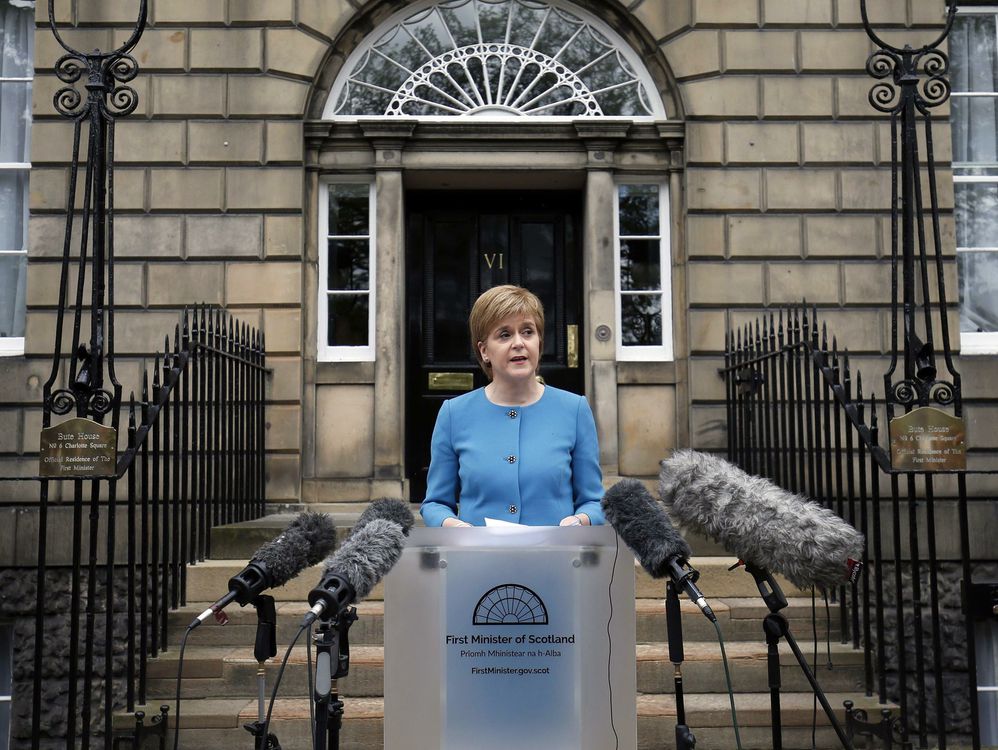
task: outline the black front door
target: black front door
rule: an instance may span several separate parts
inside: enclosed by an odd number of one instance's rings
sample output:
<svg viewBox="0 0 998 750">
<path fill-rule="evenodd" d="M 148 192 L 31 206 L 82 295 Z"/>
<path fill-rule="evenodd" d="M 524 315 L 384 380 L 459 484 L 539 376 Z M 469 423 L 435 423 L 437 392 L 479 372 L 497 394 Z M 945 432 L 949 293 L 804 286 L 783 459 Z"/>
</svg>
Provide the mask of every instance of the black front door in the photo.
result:
<svg viewBox="0 0 998 750">
<path fill-rule="evenodd" d="M 547 384 L 581 394 L 584 387 L 581 344 L 582 304 L 580 234 L 581 196 L 576 193 L 550 192 L 426 192 L 407 193 L 407 340 L 406 467 L 413 501 L 422 501 L 430 458 L 430 440 L 439 406 L 446 399 L 488 383 L 475 360 L 468 333 L 468 316 L 475 298 L 490 287 L 506 283 L 524 286 L 539 296 L 545 309 L 545 334 L 540 373 Z"/>
</svg>

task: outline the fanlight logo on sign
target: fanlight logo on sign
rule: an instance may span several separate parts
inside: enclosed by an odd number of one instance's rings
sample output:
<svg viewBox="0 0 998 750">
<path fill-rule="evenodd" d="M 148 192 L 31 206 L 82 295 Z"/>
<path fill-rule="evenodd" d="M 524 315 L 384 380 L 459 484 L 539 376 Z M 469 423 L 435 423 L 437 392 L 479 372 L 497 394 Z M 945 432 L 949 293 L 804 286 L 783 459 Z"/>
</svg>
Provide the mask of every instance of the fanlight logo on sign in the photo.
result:
<svg viewBox="0 0 998 750">
<path fill-rule="evenodd" d="M 547 607 L 536 593 L 527 587 L 517 584 L 508 583 L 497 586 L 484 593 L 476 605 L 473 616 L 473 625 L 548 625 Z"/>
</svg>

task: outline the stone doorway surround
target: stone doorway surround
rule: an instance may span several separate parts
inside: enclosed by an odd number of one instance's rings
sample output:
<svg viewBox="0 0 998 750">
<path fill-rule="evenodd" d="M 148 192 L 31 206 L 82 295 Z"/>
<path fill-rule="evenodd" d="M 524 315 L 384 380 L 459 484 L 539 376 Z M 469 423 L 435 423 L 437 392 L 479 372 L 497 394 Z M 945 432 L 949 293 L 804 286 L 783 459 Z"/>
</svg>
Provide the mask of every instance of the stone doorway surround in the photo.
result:
<svg viewBox="0 0 998 750">
<path fill-rule="evenodd" d="M 585 386 L 597 421 L 604 475 L 655 473 L 652 451 L 660 456 L 663 447 L 689 444 L 687 361 L 683 173 L 685 124 L 682 120 L 638 121 L 593 119 L 553 122 L 524 118 L 493 122 L 474 120 L 421 122 L 407 117 L 344 121 L 305 121 L 305 233 L 303 379 L 302 502 L 337 502 L 404 494 L 405 367 L 404 206 L 406 186 L 489 188 L 576 186 L 584 191 L 583 238 Z M 615 184 L 628 178 L 666 180 L 670 205 L 674 361 L 664 362 L 616 362 L 616 341 L 598 341 L 593 332 L 603 324 L 615 329 L 614 254 Z M 317 362 L 317 300 L 319 292 L 318 196 L 320 180 L 373 176 L 376 194 L 375 360 L 371 362 Z M 665 413 L 666 431 L 643 449 L 640 418 L 650 407 Z"/>
</svg>

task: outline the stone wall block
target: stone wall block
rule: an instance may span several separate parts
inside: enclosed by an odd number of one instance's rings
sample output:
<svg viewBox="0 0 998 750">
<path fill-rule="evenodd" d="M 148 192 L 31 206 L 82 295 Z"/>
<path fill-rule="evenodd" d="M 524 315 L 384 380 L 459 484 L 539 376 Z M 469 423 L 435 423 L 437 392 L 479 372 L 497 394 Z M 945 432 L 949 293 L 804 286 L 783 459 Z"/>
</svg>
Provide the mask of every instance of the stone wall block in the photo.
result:
<svg viewBox="0 0 998 750">
<path fill-rule="evenodd" d="M 936 118 L 933 122 L 933 156 L 937 165 L 951 161 L 953 157 L 951 129 L 949 123 L 942 119 Z M 889 122 L 877 122 L 877 132 L 879 163 L 889 165 L 891 158 L 891 135 Z M 924 126 L 920 123 L 916 132 L 919 160 L 922 165 L 927 164 L 927 152 L 924 134 Z M 945 108 L 949 108 L 949 100 L 943 106 L 933 110 L 934 119 Z M 900 139 L 898 145 L 900 147 Z"/>
<path fill-rule="evenodd" d="M 152 78 L 152 104 L 151 111 L 157 115 L 176 116 L 220 115 L 225 113 L 225 102 L 226 80 L 224 76 L 190 75 L 179 76 L 165 75 Z"/>
<path fill-rule="evenodd" d="M 230 263 L 226 265 L 226 303 L 234 305 L 301 304 L 301 265 L 297 263 L 273 263 Z"/>
<path fill-rule="evenodd" d="M 730 254 L 731 258 L 761 256 L 783 256 L 802 257 L 801 220 L 795 216 L 750 216 L 737 215 L 728 217 L 728 233 Z"/>
<path fill-rule="evenodd" d="M 917 25 L 935 25 L 941 28 L 945 20 L 945 6 L 943 2 L 912 2 L 910 10 L 910 19 L 912 24 Z"/>
<path fill-rule="evenodd" d="M 719 78 L 689 81 L 681 85 L 686 100 L 688 117 L 756 117 L 759 112 L 759 101 L 758 90 L 755 80 L 750 77 L 723 77 Z"/>
<path fill-rule="evenodd" d="M 690 26 L 692 22 L 692 13 L 691 0 L 641 0 L 636 8 L 632 8 L 631 12 L 657 40 L 662 39 Z"/>
<path fill-rule="evenodd" d="M 64 168 L 56 169 L 32 169 L 29 185 L 29 204 L 32 211 L 41 210 L 65 210 L 68 201 L 67 186 L 69 170 Z M 115 208 L 121 210 L 144 208 L 145 189 L 144 191 L 145 169 L 115 169 Z M 75 204 L 78 209 L 82 208 L 84 198 L 85 168 L 78 171 Z"/>
<path fill-rule="evenodd" d="M 230 76 L 228 80 L 229 115 L 278 115 L 301 116 L 309 89 L 308 84 L 275 77 L 261 76 Z"/>
<path fill-rule="evenodd" d="M 760 208 L 761 189 L 760 184 L 760 171 L 756 169 L 729 169 L 725 170 L 713 169 L 687 170 L 687 200 L 690 209 L 753 210 Z"/>
<path fill-rule="evenodd" d="M 189 262 L 181 264 L 163 263 L 150 263 L 148 269 L 149 284 L 148 295 L 150 306 L 159 306 L 180 307 L 197 303 L 221 304 L 223 297 L 223 265 L 218 263 Z"/>
<path fill-rule="evenodd" d="M 262 327 L 266 337 L 267 354 L 295 354 L 301 351 L 302 335 L 301 313 L 300 309 L 278 309 L 264 308 L 262 315 Z M 314 352 L 314 342 L 311 348 Z"/>
<path fill-rule="evenodd" d="M 657 476 L 661 460 L 676 448 L 676 390 L 674 386 L 618 386 L 618 397 L 619 473 L 628 476 Z"/>
<path fill-rule="evenodd" d="M 44 306 L 53 308 L 58 301 L 61 267 L 61 263 L 29 263 L 27 283 L 27 306 L 35 308 Z M 115 263 L 115 306 L 132 307 L 141 307 L 145 302 L 143 294 L 144 282 L 144 265 L 139 263 Z M 70 264 L 68 296 L 74 299 L 78 274 L 78 263 Z M 92 276 L 88 269 L 84 285 L 84 299 L 89 302 L 92 292 Z"/>
<path fill-rule="evenodd" d="M 699 25 L 757 25 L 759 21 L 759 3 L 755 0 L 693 0 L 694 22 Z"/>
<path fill-rule="evenodd" d="M 770 263 L 768 269 L 769 289 L 768 304 L 797 304 L 806 299 L 808 303 L 826 304 L 831 303 L 836 304 L 840 302 L 839 267 L 837 263 L 823 263 L 811 261 L 800 263 Z"/>
<path fill-rule="evenodd" d="M 196 28 L 191 30 L 190 43 L 190 64 L 192 70 L 261 70 L 263 58 L 263 41 L 261 29 L 236 29 Z"/>
<path fill-rule="evenodd" d="M 202 258 L 262 257 L 262 235 L 263 217 L 258 215 L 208 215 L 186 217 L 187 231 L 187 256 Z"/>
<path fill-rule="evenodd" d="M 889 211 L 891 200 L 891 173 L 888 168 L 878 170 L 843 170 L 841 174 L 842 194 L 842 208 L 847 209 L 878 210 Z"/>
<path fill-rule="evenodd" d="M 194 24 L 221 24 L 225 22 L 225 0 L 199 0 L 195 3 L 185 0 L 153 0 L 151 4 L 151 16 L 157 25 L 179 23 L 187 25 Z"/>
<path fill-rule="evenodd" d="M 827 256 L 862 257 L 878 257 L 878 231 L 876 217 L 870 216 L 831 215 L 833 216 L 810 216 L 805 219 L 806 231 L 806 247 L 808 257 Z"/>
<path fill-rule="evenodd" d="M 74 0 L 56 0 L 53 4 L 54 17 L 57 24 L 68 24 L 73 23 L 73 12 Z M 47 27 L 49 20 L 48 4 L 35 2 L 35 18 L 36 24 Z"/>
<path fill-rule="evenodd" d="M 67 169 L 54 169 L 34 168 L 31 173 L 29 184 L 29 204 L 32 211 L 39 210 L 57 210 L 66 208 L 66 191 Z"/>
<path fill-rule="evenodd" d="M 724 378 L 717 371 L 725 366 L 724 357 L 691 357 L 689 363 L 691 398 L 696 401 L 723 401 L 726 397 L 726 386 Z"/>
<path fill-rule="evenodd" d="M 785 118 L 789 117 L 814 118 L 828 118 L 833 112 L 833 79 L 825 77 L 806 76 L 774 77 L 764 78 L 762 82 L 762 101 L 763 115 L 767 118 Z"/>
<path fill-rule="evenodd" d="M 719 123 L 692 121 L 687 123 L 685 149 L 686 153 L 687 165 L 702 164 L 719 165 L 723 163 L 724 155 L 724 126 Z"/>
<path fill-rule="evenodd" d="M 763 0 L 763 20 L 765 25 L 814 26 L 812 25 L 828 26 L 833 23 L 832 0 L 795 0 L 791 3 L 784 0 Z"/>
<path fill-rule="evenodd" d="M 301 502 L 299 493 L 301 472 L 300 459 L 298 455 L 279 455 L 268 454 L 265 459 L 266 491 L 268 502 Z"/>
<path fill-rule="evenodd" d="M 67 121 L 50 121 L 42 120 L 33 122 L 31 126 L 31 137 L 30 158 L 32 165 L 51 164 L 64 164 L 69 163 L 72 153 L 73 131 L 73 124 Z M 81 158 L 85 158 L 88 128 L 84 128 L 81 132 Z M 34 180 L 34 169 L 31 174 L 31 180 Z"/>
<path fill-rule="evenodd" d="M 79 50 L 91 50 L 96 49 L 107 50 L 111 48 L 111 31 L 107 28 L 60 28 L 60 34 L 67 45 Z M 43 27 L 36 32 L 34 42 L 34 71 L 53 71 L 55 63 L 67 53 L 47 28 Z M 137 4 L 133 9 L 132 24 L 137 16 Z M 77 82 L 81 87 L 81 91 L 85 96 L 85 91 L 82 86 L 83 82 Z"/>
<path fill-rule="evenodd" d="M 298 0 L 298 21 L 300 25 L 320 34 L 330 40 L 336 38 L 344 26 L 356 12 L 355 8 L 346 0 Z"/>
<path fill-rule="evenodd" d="M 881 0 L 876 3 L 868 3 L 868 15 L 872 24 L 881 26 L 885 24 L 900 25 L 907 24 L 907 0 Z M 835 0 L 838 25 L 853 25 L 862 26 L 862 20 L 859 3 L 848 0 Z"/>
<path fill-rule="evenodd" d="M 300 209 L 302 204 L 303 176 L 301 168 L 271 168 L 264 169 L 238 168 L 226 170 L 226 204 L 229 209 Z"/>
<path fill-rule="evenodd" d="M 851 31 L 838 30 L 834 31 L 800 31 L 802 70 L 806 72 L 838 71 L 859 72 L 865 71 L 866 60 L 872 49 L 872 43 L 863 31 Z"/>
<path fill-rule="evenodd" d="M 65 232 L 65 218 L 61 215 L 36 215 L 30 217 L 28 227 L 28 251 L 29 259 L 44 257 L 62 257 Z M 78 241 L 78 228 L 73 234 L 73 242 Z"/>
<path fill-rule="evenodd" d="M 286 257 L 302 257 L 304 249 L 303 242 L 303 221 L 301 216 L 293 216 L 278 215 L 264 217 L 264 253 L 267 258 Z"/>
<path fill-rule="evenodd" d="M 151 216 L 147 215 L 131 216 L 126 215 L 115 218 L 115 251 L 117 257 L 162 258 L 179 258 L 182 254 L 182 237 L 183 231 L 182 218 L 178 216 Z"/>
<path fill-rule="evenodd" d="M 132 53 L 139 65 L 140 70 L 146 73 L 164 71 L 183 71 L 186 67 L 188 31 L 184 29 L 163 29 L 147 28 Z M 130 37 L 131 29 L 116 29 L 113 35 L 115 46 L 121 45 Z M 103 3 L 85 3 L 80 6 L 99 6 Z M 127 4 L 135 10 L 138 4 L 130 0 Z"/>
<path fill-rule="evenodd" d="M 723 216 L 711 215 L 689 215 L 686 219 L 686 243 L 688 257 L 708 256 L 723 257 L 725 253 L 725 222 Z"/>
<path fill-rule="evenodd" d="M 793 71 L 797 69 L 796 38 L 795 32 L 785 31 L 726 31 L 724 35 L 725 65 L 727 71 Z"/>
<path fill-rule="evenodd" d="M 316 448 L 316 475 L 322 477 L 370 477 L 374 470 L 373 432 L 374 399 L 372 387 L 363 385 L 318 386 L 316 396 L 315 444 Z"/>
<path fill-rule="evenodd" d="M 868 123 L 838 123 L 807 123 L 803 124 L 804 159 L 807 164 L 824 163 L 858 163 L 865 166 L 875 162 L 874 147 L 875 127 Z"/>
<path fill-rule="evenodd" d="M 263 22 L 278 24 L 291 24 L 294 20 L 294 0 L 229 0 L 229 20 L 233 25 L 245 23 L 254 24 Z"/>
<path fill-rule="evenodd" d="M 727 420 L 726 407 L 694 404 L 691 409 L 691 447 L 696 450 L 713 451 L 723 450 L 727 444 L 727 434 L 726 430 Z"/>
<path fill-rule="evenodd" d="M 266 57 L 266 67 L 268 71 L 296 75 L 311 79 L 318 74 L 321 61 L 324 57 L 328 48 L 327 43 L 297 29 L 270 28 L 265 31 Z"/>
<path fill-rule="evenodd" d="M 184 124 L 180 122 L 130 120 L 125 119 L 115 127 L 115 161 L 122 163 L 143 163 L 176 164 L 183 163 L 186 155 L 186 134 Z"/>
<path fill-rule="evenodd" d="M 208 168 L 195 168 L 191 169 L 153 169 L 150 176 L 150 204 L 153 209 L 188 209 L 203 210 L 222 207 L 223 170 Z"/>
<path fill-rule="evenodd" d="M 718 73 L 720 69 L 720 51 L 719 32 L 715 30 L 695 30 L 675 37 L 663 45 L 663 51 L 670 63 L 673 71 L 678 79 L 691 76 Z M 661 8 L 663 3 L 653 3 Z"/>
<path fill-rule="evenodd" d="M 192 122 L 188 123 L 189 133 L 189 159 L 191 164 L 204 163 L 231 163 L 235 162 L 260 163 L 263 158 L 263 140 L 264 124 L 260 122 L 226 121 L 213 121 L 211 122 Z"/>
<path fill-rule="evenodd" d="M 302 126 L 301 122 L 292 122 L 272 121 L 266 123 L 265 136 L 265 159 L 268 163 L 275 162 L 292 162 L 301 163 L 304 159 L 304 150 Z"/>
<path fill-rule="evenodd" d="M 4 408 L 0 410 L 0 453 L 6 454 L 19 452 L 21 443 L 20 439 L 22 416 L 21 410 Z"/>
<path fill-rule="evenodd" d="M 266 392 L 265 397 L 268 402 L 278 401 L 291 402 L 300 402 L 301 398 L 302 370 L 300 357 L 271 357 L 268 351 L 267 366 L 274 369 L 274 376 L 266 378 L 265 383 Z"/>
<path fill-rule="evenodd" d="M 297 405 L 266 405 L 265 410 L 266 429 L 265 434 L 265 447 L 267 451 L 282 450 L 299 450 L 301 445 L 301 407 Z"/>
<path fill-rule="evenodd" d="M 33 128 L 43 120 L 37 118 L 46 117 L 54 117 L 58 114 L 53 103 L 55 93 L 68 86 L 55 76 L 36 69 L 36 74 L 32 83 L 32 111 L 34 119 Z M 138 96 L 138 104 L 131 117 L 142 117 L 148 113 L 148 99 L 149 81 L 152 76 L 144 75 L 144 71 L 140 70 L 140 74 L 134 79 L 128 83 L 136 92 Z M 82 97 L 86 94 L 85 89 L 80 89 Z M 86 141 L 84 138 L 81 142 L 85 150 Z"/>
<path fill-rule="evenodd" d="M 40 404 L 43 396 L 43 386 L 51 372 L 51 359 L 29 359 L 22 357 L 0 357 L 0 378 L 4 384 L 3 402 L 7 404 Z M 64 381 L 63 368 L 59 367 L 53 387 L 61 387 Z M 52 347 L 53 330 L 49 335 L 49 346 Z"/>
<path fill-rule="evenodd" d="M 844 264 L 844 303 L 850 305 L 889 304 L 892 298 L 891 291 L 891 272 L 890 265 L 885 262 L 875 262 L 873 263 L 850 263 Z"/>
<path fill-rule="evenodd" d="M 750 163 L 797 164 L 800 158 L 797 125 L 780 123 L 728 123 L 726 127 L 727 158 L 726 163 L 731 164 Z"/>
<path fill-rule="evenodd" d="M 763 267 L 757 263 L 736 263 L 692 262 L 688 265 L 688 278 L 689 300 L 691 305 L 706 304 L 756 304 L 763 299 Z"/>
<path fill-rule="evenodd" d="M 791 170 L 771 169 L 766 171 L 766 206 L 770 209 L 836 209 L 836 172 L 829 170 Z"/>
</svg>

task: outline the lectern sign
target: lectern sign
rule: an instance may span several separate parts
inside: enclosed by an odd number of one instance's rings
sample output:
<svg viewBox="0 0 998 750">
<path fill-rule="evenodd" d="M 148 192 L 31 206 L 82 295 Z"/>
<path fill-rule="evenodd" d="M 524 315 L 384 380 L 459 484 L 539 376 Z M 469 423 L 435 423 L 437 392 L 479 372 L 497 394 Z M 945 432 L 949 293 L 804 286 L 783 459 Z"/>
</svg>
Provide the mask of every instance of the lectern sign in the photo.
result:
<svg viewBox="0 0 998 750">
<path fill-rule="evenodd" d="M 114 476 L 116 466 L 117 429 L 83 418 L 73 418 L 62 423 L 42 430 L 40 437 L 40 476 L 48 478 L 93 478 Z"/>
<path fill-rule="evenodd" d="M 966 470 L 965 420 L 932 407 L 921 407 L 890 421 L 890 437 L 892 466 L 895 470 L 925 472 Z"/>
</svg>

